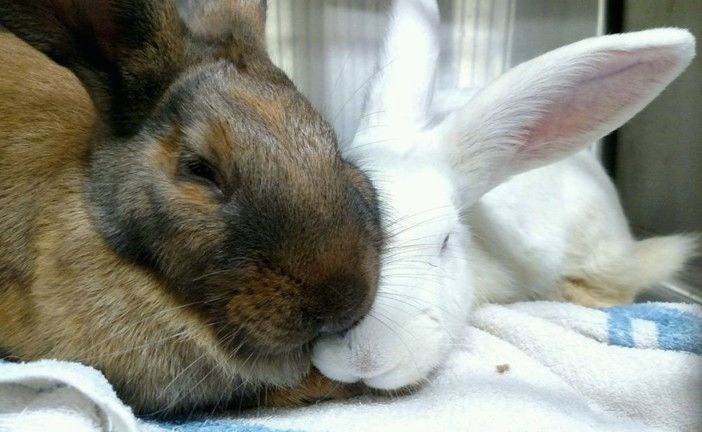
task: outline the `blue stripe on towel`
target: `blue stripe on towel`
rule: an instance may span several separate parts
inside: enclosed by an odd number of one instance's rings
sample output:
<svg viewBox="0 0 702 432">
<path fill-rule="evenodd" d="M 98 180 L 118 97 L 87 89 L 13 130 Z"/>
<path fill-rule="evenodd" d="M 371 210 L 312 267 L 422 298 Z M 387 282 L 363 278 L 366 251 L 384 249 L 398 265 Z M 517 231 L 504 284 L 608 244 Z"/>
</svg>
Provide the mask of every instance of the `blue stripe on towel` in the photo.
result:
<svg viewBox="0 0 702 432">
<path fill-rule="evenodd" d="M 610 344 L 628 347 L 635 347 L 631 320 L 636 319 L 648 320 L 655 323 L 658 335 L 657 340 L 659 349 L 689 352 L 702 355 L 702 318 L 687 312 L 670 307 L 656 304 L 633 304 L 606 308 L 601 309 L 608 314 L 608 335 Z"/>
<path fill-rule="evenodd" d="M 633 347 L 635 346 L 632 333 L 631 318 L 627 313 L 616 313 L 622 311 L 613 311 L 605 309 L 605 311 L 609 312 L 608 319 L 608 338 L 609 344 L 627 347 Z"/>
<path fill-rule="evenodd" d="M 239 421 L 235 420 L 217 419 L 219 420 L 202 420 L 175 422 L 159 422 L 151 423 L 163 429 L 172 432 L 295 432 L 290 430 L 273 429 L 259 425 L 243 423 Z"/>
</svg>

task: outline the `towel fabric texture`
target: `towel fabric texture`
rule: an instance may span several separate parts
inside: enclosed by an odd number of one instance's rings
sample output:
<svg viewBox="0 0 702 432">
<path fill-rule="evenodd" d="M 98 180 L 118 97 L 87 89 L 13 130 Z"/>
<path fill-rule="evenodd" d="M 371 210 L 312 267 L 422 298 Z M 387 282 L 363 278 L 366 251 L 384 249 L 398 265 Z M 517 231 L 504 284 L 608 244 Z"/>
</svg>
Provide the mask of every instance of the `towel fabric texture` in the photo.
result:
<svg viewBox="0 0 702 432">
<path fill-rule="evenodd" d="M 702 308 L 698 305 L 650 303 L 595 309 L 570 304 L 547 302 L 526 302 L 509 305 L 487 305 L 476 310 L 458 345 L 441 370 L 419 391 L 403 398 L 363 397 L 347 401 L 322 403 L 298 409 L 254 410 L 239 415 L 166 423 L 137 419 L 117 397 L 109 384 L 97 370 L 77 364 L 51 360 L 29 363 L 0 363 L 0 431 L 141 432 L 178 431 L 182 432 L 403 431 L 702 431 Z"/>
</svg>

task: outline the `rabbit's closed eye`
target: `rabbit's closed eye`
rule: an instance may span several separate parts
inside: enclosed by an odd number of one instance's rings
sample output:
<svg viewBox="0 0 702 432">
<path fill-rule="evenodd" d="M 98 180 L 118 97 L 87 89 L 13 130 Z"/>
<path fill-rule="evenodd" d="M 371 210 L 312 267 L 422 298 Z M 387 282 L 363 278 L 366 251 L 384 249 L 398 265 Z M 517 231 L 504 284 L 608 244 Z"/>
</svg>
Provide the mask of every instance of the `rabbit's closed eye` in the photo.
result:
<svg viewBox="0 0 702 432">
<path fill-rule="evenodd" d="M 220 175 L 212 165 L 201 157 L 193 156 L 187 156 L 183 163 L 185 173 L 191 180 L 203 183 L 214 190 L 219 197 L 223 196 L 222 180 Z"/>
<path fill-rule="evenodd" d="M 441 245 L 440 252 L 443 254 L 448 248 L 450 236 L 450 234 L 447 234 L 443 240 Z"/>
</svg>

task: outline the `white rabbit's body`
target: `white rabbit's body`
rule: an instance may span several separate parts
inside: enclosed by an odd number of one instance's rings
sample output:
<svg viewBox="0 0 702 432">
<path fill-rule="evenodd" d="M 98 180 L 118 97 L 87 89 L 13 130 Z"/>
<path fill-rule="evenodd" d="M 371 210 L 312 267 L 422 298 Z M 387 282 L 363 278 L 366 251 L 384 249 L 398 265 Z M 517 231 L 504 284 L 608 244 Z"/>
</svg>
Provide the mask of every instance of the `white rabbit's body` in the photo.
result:
<svg viewBox="0 0 702 432">
<path fill-rule="evenodd" d="M 320 338 L 313 350 L 312 362 L 325 376 L 344 382 L 361 381 L 377 389 L 396 389 L 422 382 L 442 362 L 468 320 L 472 301 L 510 301 L 532 298 L 571 300 L 591 305 L 629 300 L 636 291 L 676 271 L 691 252 L 692 240 L 682 237 L 665 237 L 636 242 L 632 237 L 612 183 L 594 157 L 582 149 L 623 124 L 647 104 L 688 65 L 694 55 L 695 39 L 685 30 L 665 29 L 588 39 L 551 52 L 517 66 L 458 106 L 441 104 L 433 98 L 435 68 L 438 55 L 438 8 L 434 0 L 395 0 L 381 68 L 371 88 L 365 114 L 351 147 L 343 149 L 349 159 L 366 168 L 378 191 L 387 238 L 377 296 L 369 314 L 347 333 Z M 458 96 L 443 101 L 453 105 Z"/>
<path fill-rule="evenodd" d="M 590 150 L 583 150 L 575 155 L 550 165 L 517 175 L 486 194 L 465 214 L 465 221 L 473 228 L 477 259 L 491 259 L 502 274 L 499 278 L 482 277 L 476 288 L 476 297 L 489 302 L 509 302 L 537 298 L 556 298 L 561 276 L 565 271 L 567 251 L 572 247 L 573 231 L 581 229 L 585 226 L 602 229 L 607 225 L 618 242 L 628 238 L 628 227 L 622 218 L 615 192 L 606 178 L 601 178 L 601 172 Z M 588 220 L 588 215 L 594 216 L 595 220 Z"/>
<path fill-rule="evenodd" d="M 680 269 L 694 247 L 693 238 L 682 236 L 660 237 L 639 241 L 633 238 L 614 186 L 593 152 L 585 149 L 561 161 L 517 175 L 489 192 L 464 214 L 464 220 L 471 228 L 473 235 L 471 264 L 484 270 L 476 273 L 476 302 L 512 302 L 532 299 L 565 300 L 593 306 L 631 301 L 637 291 L 667 278 Z"/>
</svg>

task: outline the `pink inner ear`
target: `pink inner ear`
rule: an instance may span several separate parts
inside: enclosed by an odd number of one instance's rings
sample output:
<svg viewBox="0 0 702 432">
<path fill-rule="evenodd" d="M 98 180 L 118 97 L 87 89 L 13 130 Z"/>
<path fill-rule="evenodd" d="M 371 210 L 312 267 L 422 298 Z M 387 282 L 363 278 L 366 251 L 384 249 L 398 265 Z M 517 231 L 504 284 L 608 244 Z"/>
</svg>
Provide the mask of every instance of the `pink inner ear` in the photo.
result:
<svg viewBox="0 0 702 432">
<path fill-rule="evenodd" d="M 655 89 L 659 87 L 661 81 L 666 79 L 676 63 L 676 58 L 670 49 L 648 48 L 631 52 L 614 50 L 597 53 L 597 59 L 581 62 L 572 66 L 574 70 L 562 72 L 571 74 L 575 77 L 565 84 L 565 88 L 547 102 L 544 112 L 528 130 L 527 138 L 518 151 L 519 159 L 536 162 L 569 153 L 590 142 L 595 141 L 623 124 L 659 93 Z"/>
</svg>

